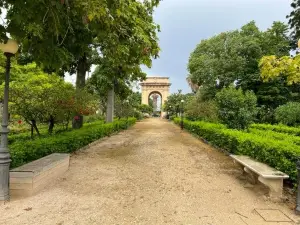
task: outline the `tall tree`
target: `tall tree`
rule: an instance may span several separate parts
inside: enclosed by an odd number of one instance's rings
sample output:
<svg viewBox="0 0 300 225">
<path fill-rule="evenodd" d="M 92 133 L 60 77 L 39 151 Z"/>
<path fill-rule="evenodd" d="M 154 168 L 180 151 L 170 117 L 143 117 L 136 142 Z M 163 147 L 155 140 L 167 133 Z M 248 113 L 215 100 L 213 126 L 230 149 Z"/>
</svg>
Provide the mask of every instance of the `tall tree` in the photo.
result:
<svg viewBox="0 0 300 225">
<path fill-rule="evenodd" d="M 139 67 L 135 67 L 138 69 L 136 71 L 132 71 L 132 73 L 128 73 L 128 71 L 122 69 L 121 67 L 115 68 L 110 64 L 106 64 L 109 62 L 102 60 L 102 65 L 97 66 L 91 77 L 88 81 L 88 89 L 93 92 L 100 96 L 101 102 L 101 107 L 103 112 L 107 107 L 108 101 L 108 97 L 107 93 L 113 89 L 117 96 L 120 101 L 127 99 L 132 94 L 131 87 L 131 82 L 137 80 L 141 79 L 145 79 L 146 75 L 147 74 L 143 73 Z M 112 74 L 117 74 L 117 76 L 113 76 Z"/>
<path fill-rule="evenodd" d="M 209 39 L 201 41 L 193 53 L 191 54 L 188 67 L 190 74 L 188 78 L 194 85 L 202 86 L 201 91 L 205 93 L 203 97 L 213 98 L 218 91 L 224 87 L 226 87 L 233 83 L 245 90 L 253 90 L 257 95 L 259 104 L 272 108 L 278 106 L 278 102 L 285 103 L 290 96 L 290 91 L 285 82 L 278 80 L 274 88 L 275 81 L 268 83 L 263 83 L 260 77 L 259 61 L 264 54 L 274 54 L 281 56 L 288 54 L 290 47 L 290 43 L 288 35 L 288 26 L 280 22 L 274 22 L 270 28 L 263 32 L 259 30 L 253 21 L 244 26 L 239 30 L 223 33 Z M 275 97 L 279 95 L 279 98 Z"/>
<path fill-rule="evenodd" d="M 136 73 L 140 71 L 139 65 L 142 64 L 151 67 L 152 57 L 157 57 L 159 51 L 157 33 L 160 27 L 153 20 L 153 11 L 160 1 L 156 0 L 146 0 L 142 2 L 134 0 L 100 2 L 96 0 L 78 1 L 80 0 L 70 1 L 66 0 L 56 1 L 38 1 L 30 0 L 25 2 L 10 0 L 5 0 L 3 5 L 8 10 L 7 15 L 7 25 L 4 29 L 21 42 L 23 52 L 29 52 L 34 60 L 45 69 L 50 72 L 56 72 L 62 74 L 66 71 L 72 74 L 77 73 L 76 85 L 77 89 L 81 89 L 85 87 L 86 73 L 92 64 L 102 64 L 103 60 L 113 68 L 113 76 L 118 78 L 127 79 L 119 75 Z M 111 95 L 114 92 L 110 90 Z"/>
<path fill-rule="evenodd" d="M 12 72 L 13 78 L 10 89 L 10 111 L 14 114 L 22 116 L 26 122 L 32 126 L 38 134 L 38 123 L 44 123 L 49 122 L 49 132 L 52 133 L 55 123 L 61 123 L 67 125 L 72 117 L 73 111 L 75 110 L 80 112 L 85 115 L 95 112 L 95 104 L 96 102 L 95 97 L 87 93 L 80 93 L 76 92 L 73 86 L 54 74 L 49 75 L 45 73 L 33 63 L 25 66 L 14 65 Z M 3 83 L 0 87 L 4 89 Z M 1 90 L 1 98 L 3 94 Z"/>
<path fill-rule="evenodd" d="M 182 90 L 178 90 L 178 92 L 170 95 L 171 96 L 168 96 L 167 100 L 164 105 L 164 111 L 168 112 L 170 116 L 171 115 L 175 115 L 180 113 L 182 109 L 186 104 L 191 94 L 182 94 Z M 184 105 L 180 102 L 183 100 L 185 101 Z"/>
<path fill-rule="evenodd" d="M 293 0 L 292 4 L 291 2 L 292 11 L 287 17 L 289 20 L 289 24 L 292 31 L 291 36 L 292 37 L 291 46 L 295 49 L 297 46 L 297 41 L 300 37 L 300 2 L 297 0 Z"/>
<path fill-rule="evenodd" d="M 77 87 L 82 88 L 85 84 L 85 74 L 89 69 L 91 64 L 97 62 L 97 57 L 111 59 L 111 64 L 117 66 L 121 65 L 127 69 L 132 69 L 130 65 L 143 64 L 151 67 L 151 56 L 157 56 L 159 50 L 156 34 L 160 27 L 154 23 L 152 14 L 154 7 L 158 5 L 159 1 L 147 1 L 142 2 L 133 0 L 119 1 L 108 1 L 100 3 L 96 0 L 78 1 L 80 0 L 70 1 L 66 0 L 58 1 L 34 1 L 36 0 L 23 1 L 5 0 L 1 5 L 7 9 L 7 25 L 1 35 L 7 32 L 14 36 L 22 45 L 23 51 L 30 52 L 36 62 L 51 71 L 67 71 L 73 73 L 77 72 Z M 128 64 L 131 68 L 126 68 Z"/>
<path fill-rule="evenodd" d="M 245 89 L 252 89 L 259 81 L 259 71 L 258 62 L 261 57 L 266 54 L 274 54 L 281 56 L 288 54 L 289 51 L 288 26 L 280 22 L 274 22 L 271 28 L 264 32 L 259 31 L 259 30 L 253 21 L 244 26 L 239 30 L 223 33 L 220 34 L 210 39 L 201 41 L 201 42 L 190 56 L 188 67 L 190 73 L 189 78 L 194 84 L 215 86 L 217 81 L 219 87 L 227 86 L 236 81 Z"/>
</svg>

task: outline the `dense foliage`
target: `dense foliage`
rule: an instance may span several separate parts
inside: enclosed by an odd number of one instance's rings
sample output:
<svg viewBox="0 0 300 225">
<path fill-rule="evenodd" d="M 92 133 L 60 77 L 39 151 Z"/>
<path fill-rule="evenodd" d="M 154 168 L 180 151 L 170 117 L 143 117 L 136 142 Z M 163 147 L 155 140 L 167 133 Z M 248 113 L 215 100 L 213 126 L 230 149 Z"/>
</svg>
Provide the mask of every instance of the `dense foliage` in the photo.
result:
<svg viewBox="0 0 300 225">
<path fill-rule="evenodd" d="M 205 101 L 201 92 L 199 92 L 194 96 L 186 103 L 185 110 L 185 117 L 190 120 L 203 120 L 213 122 L 217 122 L 218 120 L 218 109 L 215 101 L 211 100 Z"/>
<path fill-rule="evenodd" d="M 232 85 L 233 83 L 244 91 L 250 90 L 254 92 L 257 98 L 258 114 L 257 119 L 263 122 L 275 123 L 274 111 L 279 106 L 293 100 L 299 96 L 298 85 L 290 86 L 283 77 L 273 75 L 271 80 L 266 78 L 271 76 L 273 72 L 269 67 L 261 72 L 263 63 L 259 63 L 260 59 L 267 55 L 275 55 L 272 57 L 282 57 L 289 54 L 290 48 L 290 40 L 288 26 L 281 22 L 274 22 L 272 26 L 265 31 L 260 31 L 253 20 L 238 30 L 224 32 L 206 40 L 202 40 L 191 54 L 188 65 L 189 74 L 187 79 L 194 92 L 197 89 L 202 92 L 204 99 L 209 100 L 214 99 L 217 93 L 225 87 Z M 293 70 L 292 75 L 297 68 L 290 65 Z"/>
<path fill-rule="evenodd" d="M 240 89 L 236 89 L 234 86 L 230 86 L 230 87 L 222 89 L 216 96 L 216 102 L 218 106 L 219 119 L 230 128 L 240 129 L 244 129 L 248 127 L 254 120 L 257 112 L 256 103 L 257 105 L 257 99 L 254 93 L 249 91 L 244 92 Z"/>
<path fill-rule="evenodd" d="M 277 122 L 287 125 L 294 126 L 300 123 L 300 103 L 296 102 L 290 102 L 286 104 L 279 106 L 275 111 L 275 117 Z"/>
<path fill-rule="evenodd" d="M 272 56 L 264 56 L 260 61 L 261 76 L 264 81 L 274 80 L 274 79 L 282 76 L 286 78 L 286 82 L 291 85 L 291 84 L 298 83 L 300 82 L 300 56 L 298 55 L 294 57 L 288 56 L 278 57 L 274 55 L 270 55 Z"/>
<path fill-rule="evenodd" d="M 126 95 L 129 89 L 125 83 L 145 79 L 146 75 L 141 70 L 141 64 L 151 68 L 152 59 L 158 57 L 159 50 L 157 34 L 161 28 L 154 22 L 153 17 L 154 10 L 159 4 L 160 0 L 152 0 L 138 1 L 134 0 L 116 1 L 106 1 L 100 2 L 96 0 L 78 1 L 59 0 L 51 1 L 37 1 L 33 0 L 25 1 L 4 0 L 0 2 L 0 12 L 5 10 L 3 21 L 0 22 L 0 41 L 6 41 L 8 36 L 12 37 L 20 43 L 20 49 L 17 60 L 19 64 L 25 65 L 34 61 L 44 71 L 50 74 L 54 72 L 62 77 L 67 72 L 71 74 L 76 74 L 76 90 L 83 89 L 86 85 L 86 73 L 90 70 L 92 65 L 98 65 L 98 71 L 103 78 L 96 77 L 93 84 L 97 92 L 101 96 L 102 106 L 106 103 L 106 96 L 99 93 L 116 88 L 120 97 Z M 72 121 L 73 127 L 81 128 L 83 120 L 83 114 L 79 108 L 73 112 L 78 119 Z M 81 95 L 75 94 L 76 101 L 82 101 Z M 101 82 L 99 87 L 99 79 L 106 82 Z M 121 85 L 115 87 L 116 82 Z"/>
<path fill-rule="evenodd" d="M 289 24 L 292 32 L 291 33 L 291 34 L 293 41 L 294 44 L 291 46 L 295 48 L 296 47 L 296 43 L 297 41 L 300 37 L 300 2 L 297 0 L 293 0 L 291 4 L 292 10 L 292 12 L 286 17 L 289 18 Z"/>
<path fill-rule="evenodd" d="M 287 55 L 289 51 L 288 26 L 280 22 L 275 22 L 271 28 L 264 32 L 260 31 L 253 21 L 244 26 L 239 30 L 224 32 L 207 40 L 202 40 L 201 42 L 192 53 L 189 60 L 188 69 L 190 73 L 189 77 L 191 81 L 199 86 L 203 85 L 208 86 L 215 87 L 218 79 L 218 86 L 222 88 L 228 86 L 236 81 L 246 90 L 259 80 L 259 74 L 258 61 L 263 55 L 271 53 L 280 56 Z"/>
<path fill-rule="evenodd" d="M 143 104 L 139 106 L 139 110 L 143 113 L 151 114 L 153 111 L 153 107 L 152 107 L 149 105 Z"/>
<path fill-rule="evenodd" d="M 32 59 L 49 71 L 77 73 L 77 81 L 76 86 L 81 89 L 85 84 L 85 74 L 89 69 L 92 64 L 103 64 L 108 65 L 113 69 L 118 69 L 122 65 L 122 70 L 129 74 L 133 71 L 139 70 L 140 63 L 151 67 L 151 57 L 157 57 L 159 50 L 157 39 L 157 33 L 160 27 L 153 20 L 153 10 L 158 4 L 160 0 L 147 0 L 142 2 L 133 0 L 119 1 L 112 2 L 110 1 L 100 2 L 96 0 L 78 1 L 52 1 L 48 2 L 31 0 L 26 2 L 20 1 L 5 0 L 0 3 L 2 8 L 6 9 L 7 13 L 7 23 L 1 26 L 0 33 L 2 38 L 8 33 L 19 41 L 22 46 L 22 53 L 30 55 Z M 118 71 L 114 71 L 114 75 L 118 77 Z"/>
<path fill-rule="evenodd" d="M 168 113 L 170 116 L 175 115 L 177 115 L 183 111 L 186 104 L 190 101 L 192 94 L 182 94 L 182 90 L 178 90 L 178 92 L 170 95 L 165 102 L 163 106 L 164 111 Z M 183 100 L 184 102 L 181 101 Z"/>
<path fill-rule="evenodd" d="M 83 115 L 88 115 L 95 114 L 98 104 L 97 99 L 92 95 L 83 90 L 76 90 L 70 83 L 66 83 L 63 79 L 53 74 L 46 74 L 38 67 L 34 63 L 23 66 L 16 65 L 12 72 L 13 72 L 13 79 L 10 85 L 10 101 L 9 110 L 12 115 L 18 115 L 22 117 L 24 121 L 31 125 L 39 135 L 38 123 L 45 123 L 49 122 L 49 132 L 51 133 L 55 124 L 56 123 L 60 123 L 68 127 L 69 122 L 73 119 L 74 112 L 79 112 Z M 3 94 L 4 84 L 2 84 L 0 92 L 1 97 Z"/>
</svg>

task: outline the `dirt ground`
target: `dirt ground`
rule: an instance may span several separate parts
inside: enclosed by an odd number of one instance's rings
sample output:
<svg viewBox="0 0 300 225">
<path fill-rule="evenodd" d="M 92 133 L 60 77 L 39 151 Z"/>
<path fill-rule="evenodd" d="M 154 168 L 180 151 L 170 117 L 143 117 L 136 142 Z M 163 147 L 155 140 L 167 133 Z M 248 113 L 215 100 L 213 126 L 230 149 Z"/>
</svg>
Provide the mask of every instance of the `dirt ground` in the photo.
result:
<svg viewBox="0 0 300 225">
<path fill-rule="evenodd" d="M 71 156 L 70 169 L 64 176 L 58 179 L 37 195 L 22 199 L 13 199 L 4 205 L 0 205 L 0 224 L 14 225 L 37 224 L 43 225 L 90 224 L 112 225 L 131 224 L 152 224 L 197 225 L 201 224 L 212 225 L 226 224 L 231 225 L 257 225 L 270 224 L 283 225 L 298 224 L 300 217 L 296 217 L 291 209 L 284 203 L 276 204 L 269 201 L 264 197 L 265 189 L 259 186 L 250 186 L 241 176 L 240 168 L 234 165 L 229 157 L 197 139 L 169 122 L 156 118 L 139 122 L 133 127 L 112 137 L 106 138 L 86 149 L 78 152 Z M 267 222 L 258 214 L 257 209 L 278 209 L 290 218 L 292 222 Z M 276 221 L 286 221 L 287 216 L 283 219 L 278 217 Z M 276 220 L 275 215 L 271 215 L 271 220 Z"/>
</svg>

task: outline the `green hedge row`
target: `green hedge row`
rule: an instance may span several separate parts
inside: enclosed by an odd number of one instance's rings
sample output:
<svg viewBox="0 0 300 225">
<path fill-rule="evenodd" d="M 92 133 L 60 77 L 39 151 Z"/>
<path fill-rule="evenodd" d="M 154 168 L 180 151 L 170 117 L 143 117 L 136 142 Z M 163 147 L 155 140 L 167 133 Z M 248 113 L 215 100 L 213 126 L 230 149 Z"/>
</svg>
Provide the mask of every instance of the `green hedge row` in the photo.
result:
<svg viewBox="0 0 300 225">
<path fill-rule="evenodd" d="M 249 127 L 252 128 L 262 130 L 269 130 L 281 133 L 284 133 L 296 136 L 300 136 L 300 128 L 295 127 L 291 127 L 284 125 L 279 125 L 261 124 L 253 124 Z"/>
<path fill-rule="evenodd" d="M 222 125 L 205 122 L 195 122 L 184 120 L 184 127 L 189 131 L 205 139 L 215 146 L 222 148 L 233 154 L 242 155 L 247 155 L 259 161 L 267 164 L 283 172 L 287 173 L 290 177 L 291 181 L 296 182 L 297 176 L 296 163 L 300 155 L 300 146 L 281 140 L 277 140 L 259 135 L 236 130 L 228 129 Z M 177 118 L 173 120 L 176 124 L 180 124 L 180 119 Z"/>
<path fill-rule="evenodd" d="M 60 126 L 55 126 L 54 129 L 53 134 L 48 134 L 48 127 L 41 127 L 43 128 L 39 129 L 40 135 L 40 137 L 38 137 L 35 131 L 34 132 L 34 139 L 38 138 L 45 138 L 51 136 L 56 135 L 59 133 L 65 132 L 72 131 L 72 129 L 66 130 L 64 129 Z M 26 141 L 31 139 L 31 132 L 29 131 L 25 132 L 17 133 L 9 133 L 8 140 L 9 144 L 12 144 L 17 141 Z M 83 124 L 83 127 L 98 126 L 96 125 L 104 124 L 104 120 L 100 120 L 98 121 L 86 123 Z"/>
<path fill-rule="evenodd" d="M 281 133 L 270 130 L 263 130 L 251 128 L 249 128 L 248 131 L 253 134 L 259 135 L 266 138 L 270 138 L 283 141 L 294 144 L 299 145 L 300 145 L 300 138 L 299 136 L 295 136 L 285 133 Z"/>
<path fill-rule="evenodd" d="M 9 146 L 12 160 L 11 167 L 14 168 L 43 157 L 53 153 L 70 153 L 75 151 L 91 143 L 92 142 L 109 135 L 113 133 L 127 128 L 132 125 L 136 122 L 136 118 L 130 118 L 124 119 L 117 120 L 112 123 L 105 124 L 100 122 L 97 122 L 86 125 L 80 129 L 63 132 L 59 134 L 43 138 L 39 138 L 34 140 L 20 141 L 15 142 Z"/>
</svg>

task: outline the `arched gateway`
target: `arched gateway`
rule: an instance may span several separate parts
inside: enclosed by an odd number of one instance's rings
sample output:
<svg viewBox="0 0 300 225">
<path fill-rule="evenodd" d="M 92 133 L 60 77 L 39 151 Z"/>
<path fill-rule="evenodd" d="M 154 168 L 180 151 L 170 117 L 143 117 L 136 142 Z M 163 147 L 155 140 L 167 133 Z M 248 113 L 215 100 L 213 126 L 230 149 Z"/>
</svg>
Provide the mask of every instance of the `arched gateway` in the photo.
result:
<svg viewBox="0 0 300 225">
<path fill-rule="evenodd" d="M 171 84 L 168 77 L 148 77 L 144 82 L 140 83 L 142 90 L 142 104 L 150 105 L 149 104 L 149 98 L 151 94 L 155 93 L 161 96 L 161 104 L 163 105 L 169 95 L 170 88 Z M 165 113 L 162 112 L 162 117 Z"/>
</svg>

